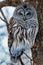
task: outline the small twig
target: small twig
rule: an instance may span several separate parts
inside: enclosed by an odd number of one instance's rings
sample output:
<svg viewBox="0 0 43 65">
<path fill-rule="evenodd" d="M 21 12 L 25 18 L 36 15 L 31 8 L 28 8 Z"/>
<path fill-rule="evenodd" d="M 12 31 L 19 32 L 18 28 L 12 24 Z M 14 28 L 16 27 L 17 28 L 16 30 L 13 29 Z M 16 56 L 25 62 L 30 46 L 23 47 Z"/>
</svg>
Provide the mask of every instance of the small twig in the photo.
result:
<svg viewBox="0 0 43 65">
<path fill-rule="evenodd" d="M 21 65 L 24 65 L 23 60 L 22 62 L 21 56 L 19 59 L 21 63 Z"/>
<path fill-rule="evenodd" d="M 24 51 L 23 53 L 32 61 L 32 60 Z"/>
<path fill-rule="evenodd" d="M 5 21 L 5 20 L 0 17 L 1 20 L 4 21 Z"/>
<path fill-rule="evenodd" d="M 8 24 L 7 20 L 1 8 L 0 11 L 4 19 L 4 21 L 7 25 Z M 3 20 L 2 17 L 1 19 Z"/>
<path fill-rule="evenodd" d="M 32 61 L 33 61 L 25 52 L 24 53 L 27 57 L 28 58 L 30 59 L 31 65 L 33 65 Z"/>
</svg>

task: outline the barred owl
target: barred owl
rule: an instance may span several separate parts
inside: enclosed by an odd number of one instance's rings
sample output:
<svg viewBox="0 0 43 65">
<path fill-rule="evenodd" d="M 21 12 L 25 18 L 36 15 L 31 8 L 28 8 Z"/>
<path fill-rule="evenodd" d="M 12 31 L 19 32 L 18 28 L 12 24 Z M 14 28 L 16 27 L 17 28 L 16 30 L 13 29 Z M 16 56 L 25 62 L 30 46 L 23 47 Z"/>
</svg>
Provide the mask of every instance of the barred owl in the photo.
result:
<svg viewBox="0 0 43 65">
<path fill-rule="evenodd" d="M 12 22 L 13 22 L 12 31 L 13 37 L 14 39 L 12 44 L 10 48 L 10 53 L 12 58 L 10 59 L 13 61 L 14 65 L 17 65 L 15 64 L 20 65 L 24 65 L 22 64 L 26 65 L 29 64 L 27 65 L 31 65 L 30 61 L 32 60 L 32 55 L 31 48 L 33 47 L 35 40 L 38 30 L 38 23 L 37 14 L 35 8 L 31 5 L 26 4 L 22 4 L 22 5 L 17 6 L 14 12 L 13 17 L 14 18 Z M 21 64 L 19 64 L 20 62 L 19 63 L 19 58 L 23 59 L 22 60 Z"/>
</svg>

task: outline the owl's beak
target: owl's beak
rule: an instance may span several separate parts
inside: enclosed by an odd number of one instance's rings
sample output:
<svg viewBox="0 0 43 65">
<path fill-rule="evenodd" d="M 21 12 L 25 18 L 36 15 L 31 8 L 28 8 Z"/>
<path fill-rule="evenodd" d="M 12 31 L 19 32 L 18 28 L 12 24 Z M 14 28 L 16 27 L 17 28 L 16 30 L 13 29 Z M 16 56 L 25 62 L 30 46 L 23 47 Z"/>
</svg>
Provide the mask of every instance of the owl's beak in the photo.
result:
<svg viewBox="0 0 43 65">
<path fill-rule="evenodd" d="M 24 19 L 22 20 L 26 21 L 27 20 L 26 16 L 22 18 Z"/>
</svg>

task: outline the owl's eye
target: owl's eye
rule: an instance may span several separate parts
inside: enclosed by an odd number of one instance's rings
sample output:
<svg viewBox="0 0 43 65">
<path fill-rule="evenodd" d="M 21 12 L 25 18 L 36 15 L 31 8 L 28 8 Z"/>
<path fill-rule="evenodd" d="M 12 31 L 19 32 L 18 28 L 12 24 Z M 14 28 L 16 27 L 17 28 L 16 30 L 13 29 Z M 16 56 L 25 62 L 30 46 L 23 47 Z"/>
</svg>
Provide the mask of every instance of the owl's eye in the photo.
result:
<svg viewBox="0 0 43 65">
<path fill-rule="evenodd" d="M 30 10 L 28 11 L 27 11 L 25 15 L 28 17 L 26 18 L 31 18 L 33 14 L 31 13 L 34 13 Z"/>
<path fill-rule="evenodd" d="M 17 13 L 20 15 L 23 15 L 23 13 L 21 12 Z"/>
<path fill-rule="evenodd" d="M 24 13 L 23 8 L 22 10 L 21 8 L 17 10 L 17 14 L 19 17 L 23 17 Z"/>
<path fill-rule="evenodd" d="M 31 12 L 27 12 L 26 16 L 27 15 L 31 15 Z"/>
<path fill-rule="evenodd" d="M 27 15 L 31 16 L 32 12 L 31 11 L 27 11 L 29 12 L 26 12 L 26 16 Z"/>
</svg>

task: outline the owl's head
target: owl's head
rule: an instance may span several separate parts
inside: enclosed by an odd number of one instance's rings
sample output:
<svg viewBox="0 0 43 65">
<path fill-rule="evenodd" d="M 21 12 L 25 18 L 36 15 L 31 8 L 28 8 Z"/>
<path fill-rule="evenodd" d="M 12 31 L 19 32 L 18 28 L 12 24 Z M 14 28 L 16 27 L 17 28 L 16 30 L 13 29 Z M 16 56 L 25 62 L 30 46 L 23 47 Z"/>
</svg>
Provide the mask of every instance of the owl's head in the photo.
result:
<svg viewBox="0 0 43 65">
<path fill-rule="evenodd" d="M 18 6 L 17 6 L 14 12 L 14 15 L 13 15 L 15 19 L 21 20 L 25 21 L 33 18 L 36 19 L 37 18 L 37 14 L 35 8 L 31 5 L 27 4 L 23 4 Z"/>
</svg>

